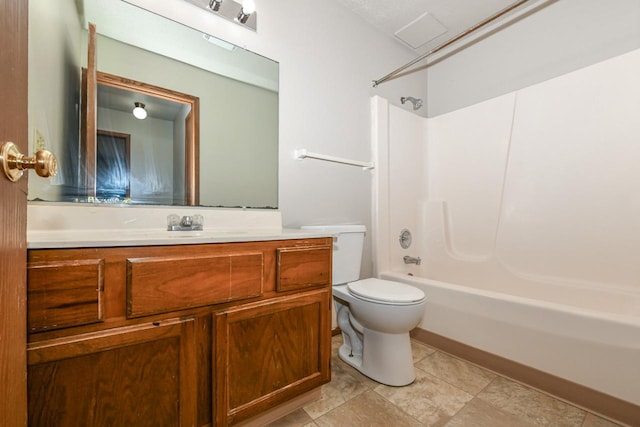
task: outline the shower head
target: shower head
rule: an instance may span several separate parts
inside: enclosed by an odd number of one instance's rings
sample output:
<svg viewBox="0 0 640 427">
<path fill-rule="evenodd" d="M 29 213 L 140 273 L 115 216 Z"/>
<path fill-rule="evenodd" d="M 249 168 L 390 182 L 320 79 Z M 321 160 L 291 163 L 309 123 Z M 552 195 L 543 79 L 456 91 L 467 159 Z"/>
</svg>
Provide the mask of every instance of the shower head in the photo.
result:
<svg viewBox="0 0 640 427">
<path fill-rule="evenodd" d="M 422 107 L 423 103 L 422 99 L 418 99 L 413 97 L 401 97 L 401 102 L 403 105 L 407 101 L 411 102 L 413 105 L 413 110 L 417 110 Z"/>
</svg>

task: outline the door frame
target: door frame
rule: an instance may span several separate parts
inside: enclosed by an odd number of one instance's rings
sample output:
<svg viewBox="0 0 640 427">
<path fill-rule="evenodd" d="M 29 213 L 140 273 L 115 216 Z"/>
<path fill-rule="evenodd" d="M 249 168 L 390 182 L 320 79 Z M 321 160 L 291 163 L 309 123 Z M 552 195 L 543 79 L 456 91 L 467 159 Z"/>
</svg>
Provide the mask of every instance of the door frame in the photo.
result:
<svg viewBox="0 0 640 427">
<path fill-rule="evenodd" d="M 2 229 L 0 233 L 0 377 L 2 381 L 0 388 L 0 426 L 27 426 L 26 335 L 26 225 L 27 203 L 27 176 L 13 183 L 0 172 L 0 225 Z M 0 0 L 0 85 L 0 98 L 3 102 L 2 114 L 0 114 L 0 143 L 10 141 L 16 144 L 23 153 L 27 152 L 28 140 L 28 0 Z"/>
</svg>

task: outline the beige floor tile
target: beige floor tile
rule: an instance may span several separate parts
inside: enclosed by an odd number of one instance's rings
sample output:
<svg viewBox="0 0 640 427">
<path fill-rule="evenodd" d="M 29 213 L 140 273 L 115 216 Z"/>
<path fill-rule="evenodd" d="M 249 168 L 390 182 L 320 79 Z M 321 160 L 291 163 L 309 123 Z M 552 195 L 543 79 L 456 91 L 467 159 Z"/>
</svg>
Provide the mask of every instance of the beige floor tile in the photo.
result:
<svg viewBox="0 0 640 427">
<path fill-rule="evenodd" d="M 585 419 L 586 413 L 582 410 L 529 388 L 502 377 L 498 377 L 476 396 L 507 413 L 514 415 L 519 418 L 524 419 L 538 426 L 569 427 L 573 426 L 580 427 Z"/>
<path fill-rule="evenodd" d="M 371 389 L 378 384 L 364 376 L 340 360 L 336 356 L 332 360 L 332 378 L 331 382 L 322 386 L 321 397 L 318 401 L 313 402 L 303 408 L 305 411 L 313 420 L 335 408 L 341 405 L 350 399 Z"/>
<path fill-rule="evenodd" d="M 416 364 L 417 367 L 469 393 L 473 395 L 477 394 L 491 382 L 497 375 L 469 363 L 437 351 Z"/>
<path fill-rule="evenodd" d="M 524 420 L 520 419 L 513 415 L 503 412 L 489 404 L 479 399 L 475 398 L 470 402 L 447 423 L 444 427 L 535 427 L 535 425 Z"/>
<path fill-rule="evenodd" d="M 371 389 L 379 385 L 379 383 L 366 376 L 359 371 L 348 364 L 335 355 L 332 359 L 332 369 L 336 369 L 341 375 L 341 372 L 347 373 L 366 386 Z"/>
<path fill-rule="evenodd" d="M 344 371 L 366 383 L 373 384 L 377 385 L 377 383 L 362 374 L 354 368 L 349 365 L 345 362 L 340 359 L 338 355 L 338 350 L 343 342 L 341 334 L 332 337 L 332 365 L 339 365 Z"/>
<path fill-rule="evenodd" d="M 440 352 L 416 340 L 411 341 L 413 357 L 417 378 L 414 383 L 406 387 L 391 387 L 380 384 L 370 379 L 337 357 L 337 351 L 342 343 L 342 335 L 332 337 L 332 382 L 323 386 L 321 399 L 290 415 L 269 425 L 270 427 L 371 426 L 411 426 L 415 425 L 457 427 L 530 427 L 534 426 L 621 427 L 616 424 L 512 381 Z"/>
<path fill-rule="evenodd" d="M 280 419 L 267 425 L 269 427 L 296 427 L 313 426 L 313 421 L 309 415 L 302 409 L 299 409 Z"/>
<path fill-rule="evenodd" d="M 607 420 L 592 414 L 587 413 L 585 420 L 582 427 L 620 427 L 620 425 Z"/>
<path fill-rule="evenodd" d="M 422 425 L 417 421 L 373 391 L 369 391 L 350 400 L 344 404 L 315 420 L 315 423 L 320 427 L 385 427 L 396 426 L 417 427 Z"/>
<path fill-rule="evenodd" d="M 420 369 L 416 369 L 416 381 L 410 385 L 403 387 L 393 387 L 380 385 L 373 390 L 427 426 L 442 426 L 465 405 L 473 396 Z"/>
<path fill-rule="evenodd" d="M 338 348 L 341 346 L 343 341 L 342 338 L 341 334 L 337 334 L 332 337 L 332 354 L 334 354 L 336 353 Z"/>
<path fill-rule="evenodd" d="M 411 340 L 412 354 L 414 364 L 418 362 L 428 356 L 432 354 L 437 350 L 420 342 L 415 340 Z"/>
</svg>

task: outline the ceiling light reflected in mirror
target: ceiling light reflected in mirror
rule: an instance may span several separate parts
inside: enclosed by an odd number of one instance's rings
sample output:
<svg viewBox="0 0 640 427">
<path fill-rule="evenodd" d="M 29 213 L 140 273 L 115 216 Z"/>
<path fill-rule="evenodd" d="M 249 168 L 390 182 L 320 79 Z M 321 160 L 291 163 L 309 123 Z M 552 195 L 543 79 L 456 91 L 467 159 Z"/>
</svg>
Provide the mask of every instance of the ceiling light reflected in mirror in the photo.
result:
<svg viewBox="0 0 640 427">
<path fill-rule="evenodd" d="M 147 112 L 145 108 L 145 104 L 140 102 L 135 102 L 134 104 L 134 108 L 132 112 L 135 118 L 142 120 L 146 119 L 147 115 Z"/>
</svg>

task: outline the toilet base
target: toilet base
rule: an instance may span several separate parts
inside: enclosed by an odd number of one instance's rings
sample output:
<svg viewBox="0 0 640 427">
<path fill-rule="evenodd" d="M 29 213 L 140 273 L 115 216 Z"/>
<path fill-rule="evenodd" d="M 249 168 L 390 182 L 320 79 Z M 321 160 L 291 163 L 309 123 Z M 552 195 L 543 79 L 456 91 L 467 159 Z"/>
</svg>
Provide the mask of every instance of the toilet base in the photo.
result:
<svg viewBox="0 0 640 427">
<path fill-rule="evenodd" d="M 411 384 L 415 379 L 415 374 L 409 333 L 391 334 L 375 331 L 363 328 L 363 355 L 353 354 L 348 344 L 343 344 L 339 349 L 338 354 L 341 360 L 353 367 L 368 377 L 383 384 L 393 386 L 403 386 Z"/>
</svg>

